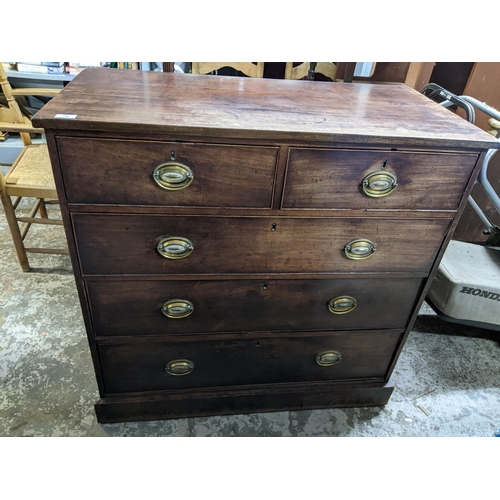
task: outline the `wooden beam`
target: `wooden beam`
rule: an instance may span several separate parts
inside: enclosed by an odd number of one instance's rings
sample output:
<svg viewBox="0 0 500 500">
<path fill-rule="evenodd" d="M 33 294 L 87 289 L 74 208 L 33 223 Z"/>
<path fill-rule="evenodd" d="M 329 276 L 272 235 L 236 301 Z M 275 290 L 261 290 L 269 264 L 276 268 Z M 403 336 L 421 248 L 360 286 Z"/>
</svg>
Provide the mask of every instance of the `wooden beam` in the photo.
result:
<svg viewBox="0 0 500 500">
<path fill-rule="evenodd" d="M 33 223 L 51 225 L 63 225 L 63 221 L 58 219 L 39 218 L 29 217 L 19 217 L 16 219 L 20 222 L 23 222 L 31 224 Z"/>
<path fill-rule="evenodd" d="M 69 250 L 61 249 L 51 249 L 31 248 L 25 248 L 25 251 L 29 253 L 50 254 L 65 255 L 69 255 Z"/>
<path fill-rule="evenodd" d="M 436 62 L 411 62 L 406 77 L 406 78 L 404 83 L 409 86 L 419 91 L 428 83 L 429 83 L 432 72 Z"/>
</svg>

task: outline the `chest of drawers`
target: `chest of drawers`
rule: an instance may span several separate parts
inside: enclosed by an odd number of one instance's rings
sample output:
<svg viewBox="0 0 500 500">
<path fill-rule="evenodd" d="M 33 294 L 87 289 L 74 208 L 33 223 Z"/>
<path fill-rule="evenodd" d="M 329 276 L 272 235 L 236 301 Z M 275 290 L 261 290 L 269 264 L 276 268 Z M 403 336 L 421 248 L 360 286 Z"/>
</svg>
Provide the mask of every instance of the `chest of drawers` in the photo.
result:
<svg viewBox="0 0 500 500">
<path fill-rule="evenodd" d="M 83 72 L 33 118 L 34 124 L 45 129 L 101 399 L 94 405 L 99 422 L 107 422 L 329 407 L 384 405 L 392 393 L 391 373 L 466 201 L 487 148 L 499 146 L 493 138 L 404 85 L 336 84 L 90 69 Z"/>
</svg>

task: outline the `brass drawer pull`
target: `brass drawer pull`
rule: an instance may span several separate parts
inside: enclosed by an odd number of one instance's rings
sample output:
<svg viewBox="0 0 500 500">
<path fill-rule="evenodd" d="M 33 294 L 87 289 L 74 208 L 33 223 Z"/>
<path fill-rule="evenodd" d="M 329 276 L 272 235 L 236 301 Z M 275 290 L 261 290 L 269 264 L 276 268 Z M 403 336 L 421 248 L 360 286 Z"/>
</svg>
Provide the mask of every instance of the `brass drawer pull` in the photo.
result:
<svg viewBox="0 0 500 500">
<path fill-rule="evenodd" d="M 336 314 L 345 314 L 350 312 L 354 310 L 357 305 L 357 301 L 353 297 L 347 296 L 340 296 L 330 300 L 328 304 L 328 308 L 331 313 Z"/>
<path fill-rule="evenodd" d="M 194 175 L 191 169 L 186 165 L 176 162 L 167 162 L 156 167 L 153 173 L 153 178 L 160 187 L 167 190 L 180 190 L 189 186 L 192 182 L 194 178 Z"/>
<path fill-rule="evenodd" d="M 190 301 L 182 299 L 174 299 L 164 303 L 161 309 L 162 314 L 168 318 L 177 319 L 184 318 L 192 314 L 194 310 L 194 306 Z"/>
<path fill-rule="evenodd" d="M 170 259 L 181 259 L 185 258 L 191 254 L 194 249 L 193 243 L 189 239 L 181 237 L 173 236 L 169 236 L 161 239 L 157 247 L 159 253 L 164 257 Z"/>
<path fill-rule="evenodd" d="M 344 252 L 347 258 L 354 260 L 360 260 L 368 258 L 373 255 L 377 248 L 376 244 L 372 241 L 368 239 L 356 239 L 348 243 L 344 248 Z"/>
<path fill-rule="evenodd" d="M 338 363 L 342 360 L 342 356 L 340 352 L 334 351 L 326 351 L 317 354 L 315 359 L 317 364 L 321 366 L 332 366 Z"/>
<path fill-rule="evenodd" d="M 168 363 L 165 370 L 168 374 L 175 376 L 179 376 L 186 375 L 192 372 L 194 368 L 194 364 L 192 361 L 185 359 L 179 359 L 177 360 L 173 360 Z"/>
<path fill-rule="evenodd" d="M 370 197 L 383 197 L 388 195 L 394 191 L 398 185 L 396 176 L 390 172 L 384 171 L 377 171 L 369 174 L 362 180 L 362 188 L 365 194 Z"/>
</svg>

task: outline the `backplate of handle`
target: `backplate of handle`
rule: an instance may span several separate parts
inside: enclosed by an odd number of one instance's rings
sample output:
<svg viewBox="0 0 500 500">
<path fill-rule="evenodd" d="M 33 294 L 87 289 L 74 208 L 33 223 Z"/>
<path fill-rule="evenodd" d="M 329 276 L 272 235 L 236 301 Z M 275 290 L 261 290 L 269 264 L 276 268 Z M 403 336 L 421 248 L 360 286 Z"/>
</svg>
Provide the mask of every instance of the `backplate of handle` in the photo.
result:
<svg viewBox="0 0 500 500">
<path fill-rule="evenodd" d="M 168 318 L 175 319 L 179 319 L 187 317 L 192 314 L 194 310 L 194 306 L 189 300 L 181 299 L 173 299 L 164 303 L 161 309 L 162 314 Z"/>
<path fill-rule="evenodd" d="M 364 193 L 370 197 L 383 197 L 392 193 L 398 185 L 396 176 L 392 173 L 387 171 L 377 171 L 369 174 L 364 178 L 361 185 Z"/>
<path fill-rule="evenodd" d="M 192 372 L 194 368 L 194 362 L 186 359 L 176 359 L 178 360 L 173 360 L 169 362 L 166 366 L 165 371 L 169 374 L 175 376 L 179 376 L 186 375 Z"/>
<path fill-rule="evenodd" d="M 186 165 L 176 162 L 169 162 L 157 166 L 153 173 L 153 178 L 160 187 L 167 190 L 180 190 L 189 186 L 192 182 L 194 178 L 194 175 L 191 169 Z"/>
<path fill-rule="evenodd" d="M 328 308 L 331 313 L 336 314 L 345 314 L 350 312 L 354 310 L 357 305 L 356 299 L 350 296 L 344 295 L 346 296 L 341 296 L 331 299 L 328 304 Z"/>
<path fill-rule="evenodd" d="M 347 244 L 344 248 L 344 252 L 347 258 L 354 260 L 360 260 L 368 258 L 373 255 L 377 248 L 377 245 L 372 241 L 368 239 L 363 238 L 353 240 Z"/>
<path fill-rule="evenodd" d="M 333 351 L 325 351 L 317 354 L 315 359 L 317 364 L 320 366 L 328 367 L 326 366 L 332 366 L 338 363 L 342 360 L 342 356 L 340 352 L 332 350 Z"/>
<path fill-rule="evenodd" d="M 191 254 L 194 249 L 193 243 L 188 239 L 183 237 L 175 236 L 168 236 L 161 239 L 157 246 L 158 252 L 164 257 L 170 259 L 181 259 L 185 258 Z"/>
</svg>

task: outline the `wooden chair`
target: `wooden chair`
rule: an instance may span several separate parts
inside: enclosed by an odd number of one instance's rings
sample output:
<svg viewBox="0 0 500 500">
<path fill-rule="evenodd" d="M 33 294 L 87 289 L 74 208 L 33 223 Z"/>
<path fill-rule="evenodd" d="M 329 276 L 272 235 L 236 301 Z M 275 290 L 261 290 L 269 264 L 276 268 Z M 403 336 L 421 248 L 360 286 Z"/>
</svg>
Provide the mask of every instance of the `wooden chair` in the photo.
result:
<svg viewBox="0 0 500 500">
<path fill-rule="evenodd" d="M 8 120 L 0 122 L 0 130 L 7 132 L 19 132 L 23 140 L 24 148 L 5 176 L 0 170 L 0 196 L 19 262 L 24 272 L 30 270 L 27 253 L 58 254 L 69 255 L 68 249 L 29 248 L 25 247 L 24 241 L 31 224 L 62 225 L 62 220 L 48 218 L 46 204 L 58 204 L 57 195 L 48 150 L 46 144 L 34 145 L 31 141 L 30 133 L 43 133 L 43 129 L 35 129 L 23 116 L 15 99 L 15 95 L 42 95 L 47 92 L 50 96 L 59 91 L 55 89 L 21 89 L 29 93 L 20 93 L 11 88 L 1 62 L 0 65 L 0 85 L 8 104 L 8 109 L 3 112 L 1 118 Z M 36 198 L 28 217 L 20 217 L 16 216 L 16 210 L 23 197 Z"/>
<path fill-rule="evenodd" d="M 329 78 L 333 81 L 335 81 L 337 70 L 337 63 L 327 62 L 316 62 L 318 63 L 303 62 L 294 68 L 292 61 L 285 63 L 285 79 L 292 80 L 307 79 L 310 69 L 315 73 L 321 74 Z"/>
<path fill-rule="evenodd" d="M 263 78 L 264 72 L 264 62 L 259 62 L 255 63 L 249 62 L 192 62 L 192 74 L 207 74 L 221 69 L 222 68 L 228 67 L 240 72 L 249 77 L 256 78 Z"/>
</svg>

